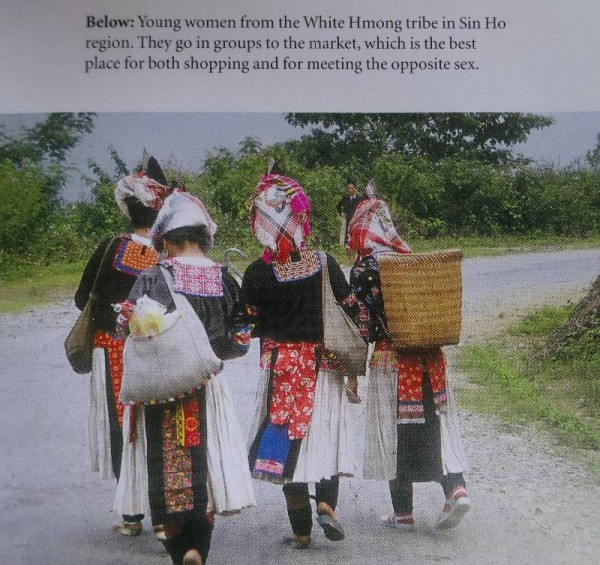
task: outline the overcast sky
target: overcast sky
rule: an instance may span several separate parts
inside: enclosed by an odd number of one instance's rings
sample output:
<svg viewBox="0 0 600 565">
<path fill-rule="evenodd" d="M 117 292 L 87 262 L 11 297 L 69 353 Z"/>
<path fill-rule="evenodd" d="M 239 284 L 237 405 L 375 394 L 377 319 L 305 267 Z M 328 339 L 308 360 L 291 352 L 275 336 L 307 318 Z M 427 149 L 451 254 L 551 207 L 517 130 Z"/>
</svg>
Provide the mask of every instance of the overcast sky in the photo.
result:
<svg viewBox="0 0 600 565">
<path fill-rule="evenodd" d="M 197 113 L 193 114 L 130 113 L 126 114 L 98 114 L 94 120 L 94 131 L 83 138 L 81 144 L 71 153 L 71 163 L 85 172 L 88 158 L 92 158 L 103 166 L 111 167 L 108 147 L 112 144 L 129 167 L 133 167 L 139 162 L 144 146 L 163 163 L 174 156 L 186 170 L 199 172 L 206 156 L 212 149 L 222 146 L 235 150 L 243 139 L 249 136 L 256 138 L 265 145 L 300 137 L 303 131 L 287 124 L 283 114 L 262 113 L 258 114 L 233 113 L 221 114 Z M 578 159 L 583 160 L 587 151 L 596 146 L 596 138 L 600 130 L 600 112 L 554 113 L 555 124 L 541 131 L 533 131 L 527 143 L 518 145 L 516 151 L 539 162 L 565 166 Z M 30 125 L 43 116 L 27 115 L 0 115 L 0 124 L 4 133 L 16 132 L 23 125 Z M 68 200 L 85 197 L 87 190 L 78 180 L 78 175 L 73 175 L 64 196 Z"/>
</svg>

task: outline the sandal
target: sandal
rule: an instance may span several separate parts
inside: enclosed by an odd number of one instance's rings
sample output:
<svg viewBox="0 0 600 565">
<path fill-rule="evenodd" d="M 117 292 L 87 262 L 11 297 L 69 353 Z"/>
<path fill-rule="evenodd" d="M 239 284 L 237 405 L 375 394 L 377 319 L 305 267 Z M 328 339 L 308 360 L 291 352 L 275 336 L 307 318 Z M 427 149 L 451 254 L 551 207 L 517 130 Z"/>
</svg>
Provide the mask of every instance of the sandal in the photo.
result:
<svg viewBox="0 0 600 565">
<path fill-rule="evenodd" d="M 334 511 L 327 503 L 319 503 L 317 510 L 318 514 L 317 521 L 323 529 L 326 538 L 331 541 L 340 541 L 345 539 L 345 532 L 337 519 Z"/>
<path fill-rule="evenodd" d="M 294 549 L 307 549 L 311 542 L 311 536 L 309 535 L 302 536 L 294 534 L 292 536 L 285 539 L 285 543 L 290 547 Z"/>
<path fill-rule="evenodd" d="M 153 526 L 153 531 L 155 538 L 161 541 L 166 541 L 166 537 L 164 525 L 157 525 Z"/>
<path fill-rule="evenodd" d="M 121 521 L 114 524 L 113 529 L 126 536 L 136 536 L 142 533 L 142 521 L 135 522 L 131 522 Z"/>
</svg>

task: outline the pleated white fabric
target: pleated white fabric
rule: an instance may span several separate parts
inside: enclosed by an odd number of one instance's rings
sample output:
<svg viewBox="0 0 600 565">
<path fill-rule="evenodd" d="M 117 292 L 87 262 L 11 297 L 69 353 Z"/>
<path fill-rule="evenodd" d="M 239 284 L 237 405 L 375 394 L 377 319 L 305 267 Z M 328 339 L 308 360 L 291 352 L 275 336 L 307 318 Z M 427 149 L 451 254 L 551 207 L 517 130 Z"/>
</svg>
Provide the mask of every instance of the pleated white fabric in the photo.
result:
<svg viewBox="0 0 600 565">
<path fill-rule="evenodd" d="M 389 480 L 396 478 L 397 466 L 397 370 L 389 366 L 373 366 L 368 368 L 365 444 L 363 476 L 368 479 Z M 466 472 L 470 471 L 468 461 L 459 432 L 457 407 L 452 393 L 450 380 L 447 375 L 447 385 L 448 403 L 446 411 L 440 414 L 442 457 L 444 474 Z"/>
<path fill-rule="evenodd" d="M 209 499 L 208 510 L 220 514 L 228 514 L 256 504 L 248 462 L 244 439 L 236 414 L 229 389 L 222 375 L 215 375 L 206 387 L 207 460 L 208 464 L 208 495 Z"/>
<path fill-rule="evenodd" d="M 314 407 L 307 434 L 302 440 L 297 463 L 292 482 L 315 482 L 338 475 L 352 476 L 356 474 L 355 439 L 352 408 L 345 395 L 343 376 L 334 371 L 320 369 L 317 378 Z M 256 408 L 252 421 L 248 443 L 252 444 L 267 413 L 269 378 L 269 369 L 260 370 L 255 404 Z"/>
<path fill-rule="evenodd" d="M 391 480 L 396 477 L 397 457 L 397 371 L 390 367 L 367 367 L 367 393 L 365 419 L 365 441 L 363 471 L 363 477 L 368 479 Z"/>
<path fill-rule="evenodd" d="M 115 478 L 112 469 L 112 461 L 110 443 L 110 429 L 106 389 L 106 376 L 105 353 L 103 348 L 94 348 L 92 359 L 92 370 L 90 382 L 90 398 L 88 416 L 88 441 L 92 471 L 100 473 L 103 479 Z"/>
<path fill-rule="evenodd" d="M 145 416 L 143 406 L 137 406 L 125 405 L 123 419 L 123 448 L 119 482 L 118 482 L 113 509 L 118 514 L 127 515 L 150 514 L 150 509 L 148 495 L 148 480 L 146 454 L 147 449 L 145 429 Z M 129 439 L 131 430 L 130 426 L 132 410 L 135 410 L 135 440 L 131 443 Z"/>
<path fill-rule="evenodd" d="M 230 392 L 222 376 L 216 374 L 206 387 L 206 408 L 208 476 L 207 483 L 209 503 L 208 510 L 220 514 L 231 514 L 256 504 L 251 480 L 244 440 L 234 408 Z M 136 406 L 136 419 L 135 442 L 129 442 L 129 416 L 130 406 L 126 406 L 124 414 L 123 440 L 124 445 L 119 482 L 113 508 L 116 513 L 132 515 L 149 513 L 145 426 L 143 406 Z"/>
</svg>

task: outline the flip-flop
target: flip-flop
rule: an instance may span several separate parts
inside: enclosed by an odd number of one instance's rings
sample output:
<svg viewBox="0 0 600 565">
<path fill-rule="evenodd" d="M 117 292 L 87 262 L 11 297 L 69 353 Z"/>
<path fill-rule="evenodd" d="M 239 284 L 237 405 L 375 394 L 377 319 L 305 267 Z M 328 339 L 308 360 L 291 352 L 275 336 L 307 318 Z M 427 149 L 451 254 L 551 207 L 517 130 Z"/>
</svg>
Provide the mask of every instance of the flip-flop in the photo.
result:
<svg viewBox="0 0 600 565">
<path fill-rule="evenodd" d="M 325 536 L 328 540 L 333 541 L 340 541 L 345 539 L 345 533 L 342 527 L 339 522 L 328 515 L 317 515 L 317 521 L 324 531 Z"/>
</svg>

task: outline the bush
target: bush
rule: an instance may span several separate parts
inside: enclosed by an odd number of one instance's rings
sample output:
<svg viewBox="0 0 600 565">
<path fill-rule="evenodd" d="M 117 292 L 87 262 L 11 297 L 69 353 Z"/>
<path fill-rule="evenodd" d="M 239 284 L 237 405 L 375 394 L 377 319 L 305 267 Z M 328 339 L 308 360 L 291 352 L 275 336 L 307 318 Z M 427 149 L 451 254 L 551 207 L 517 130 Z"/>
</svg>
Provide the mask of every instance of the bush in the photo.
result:
<svg viewBox="0 0 600 565">
<path fill-rule="evenodd" d="M 42 218 L 42 212 L 44 208 L 43 188 L 39 167 L 29 165 L 17 170 L 7 159 L 0 163 L 0 248 L 5 253 L 21 253 L 26 252 L 35 236 L 38 224 Z"/>
</svg>

